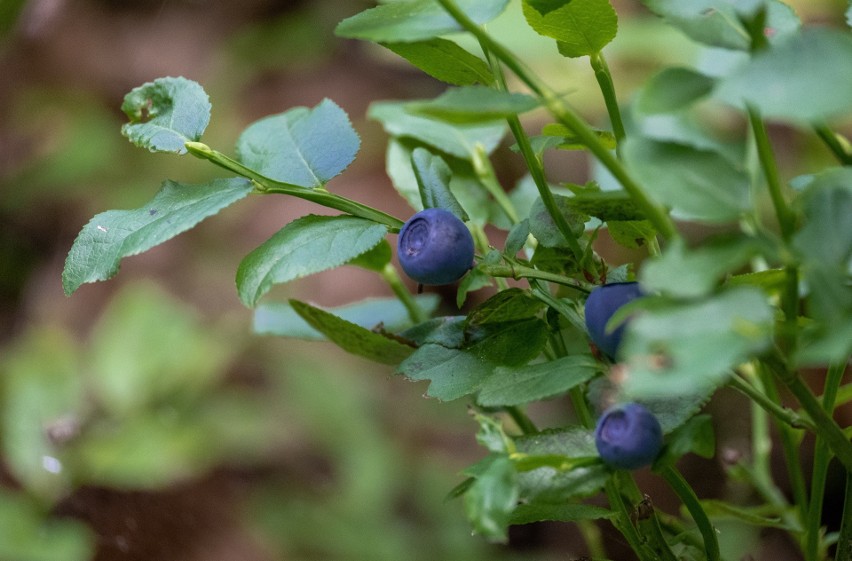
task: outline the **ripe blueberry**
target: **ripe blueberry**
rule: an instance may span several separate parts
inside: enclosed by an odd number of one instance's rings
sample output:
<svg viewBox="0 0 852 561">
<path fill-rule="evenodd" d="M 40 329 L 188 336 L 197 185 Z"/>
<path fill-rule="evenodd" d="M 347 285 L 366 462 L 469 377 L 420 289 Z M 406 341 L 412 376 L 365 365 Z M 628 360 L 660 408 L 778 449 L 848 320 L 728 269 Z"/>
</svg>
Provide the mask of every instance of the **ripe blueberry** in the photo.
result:
<svg viewBox="0 0 852 561">
<path fill-rule="evenodd" d="M 614 406 L 605 411 L 598 421 L 595 430 L 595 444 L 601 458 L 610 467 L 633 470 L 651 464 L 656 458 L 663 446 L 662 430 L 658 420 L 648 409 L 638 403 L 627 403 Z"/>
<path fill-rule="evenodd" d="M 605 328 L 608 321 L 619 308 L 630 301 L 644 295 L 638 283 L 634 282 L 626 282 L 624 283 L 612 283 L 597 287 L 591 292 L 585 303 L 585 321 L 588 333 L 593 343 L 610 359 L 615 359 L 627 322 L 622 323 L 615 329 L 607 334 Z"/>
<path fill-rule="evenodd" d="M 404 224 L 399 233 L 398 244 L 398 255 L 400 264 L 407 275 L 418 283 L 426 285 L 439 285 L 450 284 L 458 280 L 472 267 L 474 259 L 474 244 L 472 236 L 463 222 L 449 211 L 438 208 L 429 208 L 415 214 Z"/>
</svg>

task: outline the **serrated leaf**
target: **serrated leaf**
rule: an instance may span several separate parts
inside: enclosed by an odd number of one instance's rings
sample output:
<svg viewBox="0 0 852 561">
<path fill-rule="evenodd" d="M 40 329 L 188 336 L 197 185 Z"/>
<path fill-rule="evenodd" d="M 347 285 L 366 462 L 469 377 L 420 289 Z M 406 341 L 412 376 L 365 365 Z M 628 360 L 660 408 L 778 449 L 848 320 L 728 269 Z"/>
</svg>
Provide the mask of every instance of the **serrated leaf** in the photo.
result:
<svg viewBox="0 0 852 561">
<path fill-rule="evenodd" d="M 551 248 L 556 247 L 568 247 L 568 243 L 540 198 L 533 204 L 529 217 L 531 233 L 542 246 Z M 557 207 L 567 221 L 572 231 L 576 236 L 580 236 L 585 228 L 586 216 L 576 211 L 571 205 L 570 198 L 559 195 L 554 195 L 555 202 Z"/>
<path fill-rule="evenodd" d="M 185 143 L 189 141 L 198 141 L 209 123 L 211 107 L 207 94 L 199 84 L 182 77 L 168 77 L 157 79 L 135 88 L 125 96 L 121 109 L 131 121 L 122 126 L 121 133 L 134 144 L 154 152 L 186 153 Z"/>
<path fill-rule="evenodd" d="M 579 213 L 585 215 L 592 216 L 606 222 L 615 221 L 637 221 L 645 219 L 644 213 L 636 207 L 635 203 L 627 193 L 622 191 L 597 191 L 589 190 L 577 193 L 572 197 L 567 198 L 565 203 Z"/>
<path fill-rule="evenodd" d="M 490 463 L 485 471 L 478 476 L 475 481 L 466 491 L 464 497 L 465 510 L 468 518 L 471 522 L 475 531 L 490 540 L 503 541 L 507 540 L 507 529 L 511 513 L 515 507 L 518 499 L 517 474 L 511 461 L 506 456 L 498 456 Z"/>
<path fill-rule="evenodd" d="M 343 265 L 379 244 L 387 233 L 386 227 L 368 220 L 351 216 L 324 216 L 308 215 L 293 221 L 280 230 L 268 240 L 245 257 L 238 268 L 236 282 L 240 298 L 245 305 L 252 307 L 275 284 L 279 284 Z"/>
<path fill-rule="evenodd" d="M 636 98 L 635 105 L 637 111 L 646 114 L 652 114 L 677 111 L 709 94 L 715 85 L 714 79 L 691 69 L 680 67 L 670 67 L 664 69 L 646 82 Z"/>
<path fill-rule="evenodd" d="M 673 303 L 642 310 L 633 317 L 627 328 L 622 350 L 625 358 L 628 374 L 623 385 L 625 396 L 632 399 L 668 398 L 681 395 L 691 395 L 716 388 L 727 381 L 731 369 L 754 354 L 761 352 L 771 343 L 774 314 L 763 291 L 747 287 L 738 287 L 699 301 L 682 303 Z M 654 305 L 653 299 L 646 299 L 646 305 Z"/>
<path fill-rule="evenodd" d="M 526 244 L 530 234 L 529 219 L 525 218 L 512 227 L 506 239 L 504 250 L 504 253 L 508 256 L 513 257 L 519 253 L 524 247 Z"/>
<path fill-rule="evenodd" d="M 662 204 L 671 207 L 680 218 L 708 222 L 727 222 L 735 220 L 750 209 L 750 182 L 747 174 L 718 153 L 673 143 L 659 142 L 639 137 L 631 137 L 623 143 L 623 156 L 636 177 L 646 188 L 651 196 Z"/>
<path fill-rule="evenodd" d="M 527 291 L 515 287 L 501 291 L 480 304 L 469 313 L 466 326 L 483 325 L 489 323 L 497 323 L 527 319 L 535 317 L 545 307 L 544 303 L 530 295 Z"/>
<path fill-rule="evenodd" d="M 545 16 L 549 13 L 562 7 L 571 2 L 573 0 L 526 0 L 526 4 L 533 8 L 543 16 Z"/>
<path fill-rule="evenodd" d="M 117 273 L 122 258 L 144 252 L 191 228 L 201 221 L 248 195 L 253 189 L 250 181 L 240 178 L 214 180 L 206 184 L 191 185 L 168 181 L 148 204 L 136 210 L 112 210 L 97 215 L 83 228 L 69 251 L 62 275 L 63 289 L 68 296 L 83 284 L 109 279 Z"/>
<path fill-rule="evenodd" d="M 709 294 L 726 274 L 735 271 L 744 265 L 760 251 L 760 244 L 753 238 L 736 237 L 738 238 L 718 238 L 693 249 L 688 249 L 681 238 L 670 243 L 661 255 L 645 263 L 639 277 L 644 287 L 652 291 L 657 291 L 676 297 L 693 298 Z"/>
<path fill-rule="evenodd" d="M 347 264 L 359 267 L 368 270 L 376 272 L 382 272 L 385 267 L 390 264 L 392 257 L 392 250 L 390 245 L 387 240 L 383 240 L 378 244 L 366 252 L 350 260 Z"/>
<path fill-rule="evenodd" d="M 470 161 L 475 156 L 477 144 L 481 144 L 488 155 L 499 145 L 506 131 L 505 121 L 495 121 L 491 123 L 473 124 L 454 124 L 438 121 L 408 112 L 408 104 L 417 102 L 374 102 L 369 108 L 367 117 L 381 122 L 387 133 L 395 137 L 415 139 L 433 148 L 461 159 Z"/>
<path fill-rule="evenodd" d="M 742 18 L 748 18 L 764 6 L 766 10 L 765 35 L 771 39 L 779 39 L 797 30 L 800 24 L 795 12 L 787 5 L 777 0 L 738 2 L 727 0 L 642 0 L 643 4 L 650 10 L 663 18 L 671 25 L 677 28 L 696 41 L 714 46 L 747 51 L 751 49 L 751 38 Z"/>
<path fill-rule="evenodd" d="M 714 93 L 716 98 L 739 107 L 751 105 L 759 109 L 763 117 L 770 119 L 778 119 L 801 124 L 825 119 L 843 114 L 852 109 L 852 50 L 852 36 L 849 32 L 826 29 L 807 29 L 768 49 L 764 49 L 720 81 Z M 831 87 L 814 87 L 815 84 L 829 84 Z M 760 84 L 759 93 L 755 90 L 755 84 Z M 790 73 L 789 68 L 797 68 L 796 72 Z"/>
<path fill-rule="evenodd" d="M 485 123 L 514 116 L 537 108 L 541 102 L 526 94 L 505 92 L 485 86 L 466 86 L 449 89 L 438 97 L 427 101 L 410 103 L 407 107 L 409 111 L 452 123 Z"/>
<path fill-rule="evenodd" d="M 297 107 L 280 114 L 263 118 L 248 126 L 239 137 L 236 147 L 239 160 L 245 165 L 274 180 L 293 185 L 309 188 L 321 187 L 344 170 L 354 159 L 360 147 L 360 140 L 344 111 L 330 99 L 325 99 L 313 108 Z"/>
<path fill-rule="evenodd" d="M 519 504 L 512 513 L 510 519 L 510 525 L 520 525 L 544 521 L 565 522 L 576 522 L 593 520 L 608 519 L 616 516 L 613 511 L 598 506 L 582 504 L 557 504 L 538 502 Z"/>
<path fill-rule="evenodd" d="M 399 366 L 398 372 L 413 381 L 431 380 L 426 394 L 442 401 L 452 401 L 476 391 L 482 381 L 494 371 L 496 364 L 465 350 L 450 348 L 430 343 L 421 346 Z"/>
<path fill-rule="evenodd" d="M 450 182 L 452 178 L 452 171 L 443 159 L 424 148 L 417 148 L 412 152 L 411 159 L 412 168 L 418 184 L 423 208 L 441 208 L 449 211 L 463 221 L 467 221 L 469 217 L 450 190 Z"/>
<path fill-rule="evenodd" d="M 463 30 L 459 23 L 434 0 L 400 0 L 371 8 L 341 21 L 335 29 L 335 34 L 341 37 L 367 40 L 377 42 L 412 42 L 434 38 Z M 477 24 L 483 24 L 498 16 L 506 7 L 508 0 L 457 0 L 456 5 Z"/>
<path fill-rule="evenodd" d="M 289 304 L 305 321 L 345 351 L 380 363 L 393 365 L 398 364 L 407 358 L 414 351 L 414 347 L 402 343 L 397 340 L 375 332 L 350 322 L 321 309 L 296 300 L 290 300 Z"/>
<path fill-rule="evenodd" d="M 383 298 L 379 299 L 367 299 L 356 303 L 326 310 L 340 318 L 364 328 L 372 330 L 379 327 L 387 332 L 395 333 L 411 327 L 411 320 L 405 307 L 397 298 Z M 281 336 L 309 340 L 326 340 L 325 336 L 305 322 L 288 303 L 261 303 L 255 310 L 253 325 L 254 333 Z M 438 294 L 423 294 L 415 296 L 416 303 L 424 314 L 432 316 L 440 302 Z"/>
<path fill-rule="evenodd" d="M 556 396 L 590 380 L 599 372 L 600 366 L 591 356 L 575 355 L 540 363 L 515 368 L 503 367 L 497 368 L 494 374 L 483 383 L 477 397 L 477 402 L 484 406 L 508 406 L 519 405 Z"/>
<path fill-rule="evenodd" d="M 412 42 L 383 43 L 383 46 L 400 56 L 424 72 L 437 79 L 450 84 L 459 86 L 472 85 L 476 83 L 487 84 L 493 80 L 490 69 L 485 61 L 461 47 L 455 42 L 441 38 L 435 38 L 427 40 Z"/>
<path fill-rule="evenodd" d="M 574 0 L 554 9 L 549 9 L 546 13 L 531 5 L 528 0 L 523 3 L 523 12 L 529 25 L 540 35 L 557 39 L 559 51 L 563 56 L 574 58 L 598 53 L 616 36 L 618 24 L 617 15 L 608 0 Z"/>
</svg>

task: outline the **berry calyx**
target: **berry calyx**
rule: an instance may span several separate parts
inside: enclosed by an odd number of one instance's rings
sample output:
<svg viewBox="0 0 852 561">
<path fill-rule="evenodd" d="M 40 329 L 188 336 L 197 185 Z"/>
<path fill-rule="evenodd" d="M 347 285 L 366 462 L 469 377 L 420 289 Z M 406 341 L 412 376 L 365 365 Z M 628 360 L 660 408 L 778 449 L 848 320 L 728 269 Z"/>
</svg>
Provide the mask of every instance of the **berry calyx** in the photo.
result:
<svg viewBox="0 0 852 561">
<path fill-rule="evenodd" d="M 458 280 L 473 266 L 474 256 L 474 243 L 471 233 L 462 221 L 449 211 L 438 208 L 429 208 L 415 214 L 404 224 L 399 233 L 398 244 L 398 256 L 401 267 L 410 278 L 423 285 L 441 285 L 450 284 Z"/>
<path fill-rule="evenodd" d="M 606 356 L 612 360 L 616 358 L 627 323 L 627 320 L 609 333 L 605 329 L 608 322 L 618 309 L 632 300 L 645 295 L 637 282 L 624 282 L 607 284 L 595 288 L 589 295 L 585 304 L 585 321 L 588 333 L 592 341 Z"/>
<path fill-rule="evenodd" d="M 631 402 L 614 406 L 606 410 L 597 423 L 594 435 L 596 447 L 601 458 L 609 467 L 632 470 L 649 465 L 657 458 L 663 446 L 663 439 L 661 426 L 654 414 L 640 404 Z"/>
</svg>

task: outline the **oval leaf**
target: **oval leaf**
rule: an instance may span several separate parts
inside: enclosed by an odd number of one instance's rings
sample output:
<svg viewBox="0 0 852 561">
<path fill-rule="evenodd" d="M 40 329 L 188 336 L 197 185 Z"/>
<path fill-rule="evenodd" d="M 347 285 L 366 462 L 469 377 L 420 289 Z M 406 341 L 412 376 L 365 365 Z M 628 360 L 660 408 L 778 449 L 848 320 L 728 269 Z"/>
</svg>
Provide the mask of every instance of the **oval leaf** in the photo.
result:
<svg viewBox="0 0 852 561">
<path fill-rule="evenodd" d="M 460 86 L 478 83 L 487 84 L 493 80 L 489 67 L 483 60 L 464 49 L 452 41 L 440 38 L 435 38 L 429 40 L 414 42 L 383 43 L 383 46 L 405 59 L 413 65 L 433 77 L 447 83 Z"/>
<path fill-rule="evenodd" d="M 523 11 L 529 25 L 540 35 L 556 39 L 559 43 L 559 52 L 564 56 L 574 58 L 598 53 L 616 36 L 618 21 L 617 15 L 608 0 L 572 0 L 559 7 L 551 5 L 545 10 L 540 10 L 538 6 L 532 6 L 528 0 L 523 3 Z"/>
<path fill-rule="evenodd" d="M 275 284 L 285 283 L 302 277 L 340 266 L 371 249 L 382 241 L 387 232 L 386 227 L 368 220 L 351 216 L 324 216 L 308 215 L 291 222 L 244 258 L 238 269 L 236 279 L 239 296 L 244 304 L 251 307 Z"/>
<path fill-rule="evenodd" d="M 121 131 L 133 144 L 157 152 L 186 153 L 185 142 L 190 141 L 198 141 L 209 123 L 211 107 L 208 96 L 199 84 L 182 77 L 165 77 L 142 85 L 134 89 L 125 96 L 121 109 L 131 121 L 123 125 Z"/>
<path fill-rule="evenodd" d="M 433 154 L 424 148 L 416 148 L 412 153 L 411 158 L 412 168 L 419 187 L 423 208 L 441 208 L 449 211 L 461 220 L 466 222 L 469 218 L 450 189 L 450 182 L 452 178 L 452 171 L 441 157 Z"/>
<path fill-rule="evenodd" d="M 457 88 L 451 88 L 433 100 L 411 103 L 407 106 L 409 111 L 422 114 L 448 122 L 459 123 L 481 123 L 511 117 L 537 108 L 541 104 L 534 98 L 524 94 L 499 91 L 486 86 L 466 86 Z"/>
<path fill-rule="evenodd" d="M 280 114 L 263 118 L 250 125 L 239 137 L 236 148 L 240 161 L 245 165 L 274 180 L 293 185 L 311 188 L 320 187 L 339 174 L 353 161 L 360 147 L 360 139 L 352 126 L 346 113 L 331 100 L 325 99 L 312 109 L 297 107 Z"/>
<path fill-rule="evenodd" d="M 191 228 L 205 218 L 212 215 L 249 194 L 253 188 L 250 181 L 240 178 L 214 180 L 206 184 L 188 185 L 167 180 L 151 202 L 136 210 L 113 210 L 96 215 L 81 231 L 68 254 L 62 276 L 63 289 L 69 296 L 83 284 L 108 279 L 118 272 L 120 260 L 125 257 L 141 253 Z"/>
<path fill-rule="evenodd" d="M 598 364 L 591 356 L 581 355 L 574 355 L 536 364 L 513 368 L 501 367 L 496 369 L 495 373 L 483 383 L 477 398 L 479 404 L 485 406 L 510 406 L 519 405 L 559 395 L 593 378 L 601 370 Z"/>
</svg>

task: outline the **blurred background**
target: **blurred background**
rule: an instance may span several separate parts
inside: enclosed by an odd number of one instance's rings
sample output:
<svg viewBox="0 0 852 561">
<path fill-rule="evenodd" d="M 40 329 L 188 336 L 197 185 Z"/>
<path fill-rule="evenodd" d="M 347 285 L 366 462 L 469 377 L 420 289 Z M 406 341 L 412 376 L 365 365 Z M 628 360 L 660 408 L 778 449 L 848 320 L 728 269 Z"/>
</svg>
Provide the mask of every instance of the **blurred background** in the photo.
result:
<svg viewBox="0 0 852 561">
<path fill-rule="evenodd" d="M 460 501 L 444 501 L 462 469 L 482 456 L 464 401 L 443 404 L 421 398 L 426 388 L 392 376 L 392 370 L 344 354 L 330 345 L 252 336 L 251 313 L 237 299 L 233 276 L 241 258 L 293 218 L 322 209 L 292 198 L 250 198 L 146 254 L 124 260 L 120 274 L 109 282 L 85 285 L 70 298 L 63 296 L 60 277 L 66 255 L 78 231 L 97 212 L 138 207 L 151 198 L 166 178 L 192 183 L 220 176 L 219 171 L 201 160 L 149 153 L 132 146 L 120 135 L 122 97 L 132 88 L 161 76 L 185 76 L 202 84 L 212 99 L 214 113 L 203 142 L 228 154 L 241 130 L 259 117 L 330 98 L 348 112 L 363 142 L 355 163 L 328 187 L 404 219 L 411 211 L 393 189 L 384 169 L 385 132 L 364 116 L 371 101 L 437 96 L 445 87 L 379 47 L 335 38 L 335 23 L 373 4 L 354 0 L 0 0 L 0 560 L 187 560 L 578 559 L 584 554 L 574 528 L 546 523 L 513 529 L 508 548 L 472 537 Z M 639 83 L 663 64 L 692 63 L 702 54 L 679 33 L 663 27 L 637 4 L 626 0 L 614 3 L 621 19 L 618 38 L 607 52 L 621 100 L 628 100 Z M 571 91 L 572 103 L 593 122 L 602 122 L 605 112 L 587 61 L 561 59 L 551 42 L 512 26 L 510 15 L 489 27 L 554 85 Z M 371 273 L 350 268 L 297 281 L 273 292 L 331 307 L 391 292 Z M 778 128 L 772 131 L 788 171 L 828 158 L 794 131 Z M 761 558 L 794 558 L 782 536 L 743 532 L 731 545 L 733 559 L 759 548 Z M 562 152 L 547 163 L 554 181 L 585 182 L 593 172 L 583 154 Z M 801 0 L 794 3 L 803 20 L 815 23 L 842 23 L 845 1 Z M 695 461 L 692 469 L 703 475 L 703 492 L 722 496 L 737 490 L 726 487 L 721 460 Z M 729 414 L 718 431 L 721 449 L 737 450 L 747 444 L 748 418 Z M 504 145 L 494 159 L 502 181 L 510 188 L 524 174 L 521 160 Z M 566 404 L 555 400 L 534 413 L 553 426 L 566 422 Z M 720 400 L 721 413 L 742 410 L 746 402 L 734 394 Z M 600 249 L 618 263 L 642 256 L 617 252 L 603 239 Z M 654 502 L 673 511 L 678 505 L 661 489 Z M 719 122 L 721 132 L 737 136 L 741 122 Z M 446 313 L 453 313 L 454 293 L 442 290 Z M 535 131 L 546 121 L 535 113 L 525 124 Z"/>
</svg>

